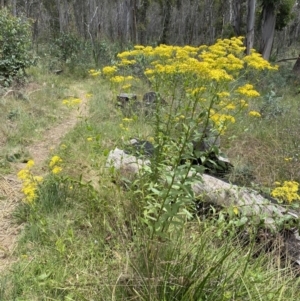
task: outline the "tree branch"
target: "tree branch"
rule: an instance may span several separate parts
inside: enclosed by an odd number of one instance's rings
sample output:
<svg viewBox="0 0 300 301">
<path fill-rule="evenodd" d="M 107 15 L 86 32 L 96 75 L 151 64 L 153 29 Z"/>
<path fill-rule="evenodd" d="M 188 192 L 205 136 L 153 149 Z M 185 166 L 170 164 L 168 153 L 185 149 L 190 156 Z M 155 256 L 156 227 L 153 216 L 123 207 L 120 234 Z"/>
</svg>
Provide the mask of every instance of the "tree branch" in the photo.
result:
<svg viewBox="0 0 300 301">
<path fill-rule="evenodd" d="M 293 58 L 287 58 L 276 61 L 276 63 L 281 62 L 292 60 L 297 60 L 300 56 Z"/>
</svg>

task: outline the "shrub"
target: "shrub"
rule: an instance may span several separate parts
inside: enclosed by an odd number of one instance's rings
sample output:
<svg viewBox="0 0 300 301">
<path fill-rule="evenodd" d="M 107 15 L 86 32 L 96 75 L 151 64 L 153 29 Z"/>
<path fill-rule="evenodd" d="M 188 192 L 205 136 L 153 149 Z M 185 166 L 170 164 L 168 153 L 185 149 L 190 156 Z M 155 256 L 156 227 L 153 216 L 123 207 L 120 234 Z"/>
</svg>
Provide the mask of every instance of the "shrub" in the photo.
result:
<svg viewBox="0 0 300 301">
<path fill-rule="evenodd" d="M 213 45 L 196 47 L 186 46 L 182 47 L 163 45 L 155 47 L 136 45 L 133 50 L 120 53 L 116 65 L 103 68 L 103 74 L 110 79 L 111 85 L 118 92 L 128 91 L 128 86 L 136 79 L 128 73 L 137 66 L 142 70 L 153 91 L 157 94 L 159 99 L 165 99 L 168 105 L 162 106 L 157 103 L 152 124 L 154 140 L 154 155 L 151 161 L 151 166 L 142 172 L 146 179 L 141 178 L 135 182 L 136 186 L 141 187 L 141 195 L 146 203 L 144 209 L 145 221 L 153 234 L 163 234 L 177 226 L 181 226 L 190 215 L 187 209 L 195 198 L 192 188 L 193 182 L 201 180 L 201 174 L 204 170 L 203 166 L 196 166 L 195 159 L 205 162 L 210 161 L 209 154 L 212 152 L 219 156 L 219 150 L 216 143 L 220 135 L 225 133 L 229 125 L 235 122 L 235 117 L 243 110 L 247 110 L 248 102 L 260 95 L 255 89 L 248 77 L 249 73 L 256 76 L 263 70 L 274 70 L 278 68 L 272 66 L 253 49 L 250 56 L 245 56 L 242 38 L 219 40 Z M 259 112 L 252 111 L 248 113 L 255 118 L 260 117 Z"/>
<path fill-rule="evenodd" d="M 12 79 L 18 75 L 22 77 L 25 75 L 25 68 L 32 66 L 34 62 L 32 54 L 30 52 L 31 37 L 30 24 L 27 19 L 12 16 L 5 8 L 0 11 L 0 84 L 6 86 L 11 85 Z"/>
</svg>

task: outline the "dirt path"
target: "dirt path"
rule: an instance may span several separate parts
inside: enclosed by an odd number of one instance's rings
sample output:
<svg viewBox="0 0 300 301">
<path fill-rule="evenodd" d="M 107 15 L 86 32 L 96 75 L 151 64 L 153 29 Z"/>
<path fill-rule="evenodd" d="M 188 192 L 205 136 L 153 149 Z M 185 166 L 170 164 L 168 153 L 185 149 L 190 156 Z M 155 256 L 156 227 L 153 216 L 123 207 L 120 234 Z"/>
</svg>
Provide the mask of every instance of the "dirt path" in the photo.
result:
<svg viewBox="0 0 300 301">
<path fill-rule="evenodd" d="M 23 226 L 14 224 L 12 216 L 13 211 L 19 203 L 22 197 L 21 191 L 21 184 L 15 173 L 7 176 L 0 176 L 0 273 L 9 267 L 18 258 L 14 258 L 13 254 L 18 236 Z M 62 138 L 75 126 L 79 119 L 88 115 L 88 109 L 87 100 L 85 96 L 85 92 L 74 87 L 74 89 L 80 99 L 82 100 L 78 109 L 74 108 L 70 113 L 69 117 L 59 124 L 44 131 L 43 140 L 34 143 L 27 149 L 36 165 L 41 167 L 48 158 L 52 149 L 55 149 L 59 144 Z M 16 167 L 16 171 L 25 166 L 19 163 Z"/>
</svg>

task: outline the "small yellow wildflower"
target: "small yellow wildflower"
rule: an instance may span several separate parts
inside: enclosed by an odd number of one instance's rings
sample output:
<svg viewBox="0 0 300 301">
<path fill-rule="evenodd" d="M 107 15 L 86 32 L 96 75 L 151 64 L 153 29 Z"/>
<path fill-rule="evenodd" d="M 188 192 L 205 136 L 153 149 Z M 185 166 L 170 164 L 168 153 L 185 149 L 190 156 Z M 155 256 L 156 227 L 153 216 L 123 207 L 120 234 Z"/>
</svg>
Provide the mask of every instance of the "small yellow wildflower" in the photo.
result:
<svg viewBox="0 0 300 301">
<path fill-rule="evenodd" d="M 218 92 L 217 94 L 220 98 L 229 97 L 230 95 L 230 93 L 226 91 L 222 91 L 224 92 Z"/>
<path fill-rule="evenodd" d="M 199 94 L 204 92 L 205 90 L 206 92 L 206 87 L 197 87 L 199 88 L 194 89 L 190 92 L 192 96 L 196 96 L 199 95 Z"/>
<path fill-rule="evenodd" d="M 131 55 L 130 51 L 125 51 L 123 52 L 118 54 L 117 57 L 121 59 L 125 58 Z"/>
<path fill-rule="evenodd" d="M 121 124 L 119 125 L 122 130 L 127 131 L 129 130 L 129 128 L 124 126 L 124 124 Z"/>
<path fill-rule="evenodd" d="M 64 99 L 62 102 L 62 104 L 67 105 L 65 106 L 71 107 L 80 103 L 81 103 L 81 99 L 79 98 L 71 97 L 68 99 Z"/>
<path fill-rule="evenodd" d="M 237 215 L 239 214 L 239 209 L 236 207 L 234 207 L 233 210 L 234 214 Z"/>
<path fill-rule="evenodd" d="M 94 94 L 88 93 L 84 96 L 87 98 L 91 98 L 93 95 Z"/>
<path fill-rule="evenodd" d="M 96 77 L 102 73 L 98 70 L 92 69 L 91 68 L 88 72 L 91 76 Z"/>
<path fill-rule="evenodd" d="M 281 200 L 291 202 L 296 200 L 300 200 L 300 196 L 298 193 L 299 187 L 299 183 L 295 181 L 284 181 L 283 185 L 275 188 L 271 193 L 271 197 L 272 196 Z"/>
<path fill-rule="evenodd" d="M 128 85 L 123 85 L 122 88 L 123 90 L 127 90 L 131 88 L 132 85 L 130 84 L 126 84 Z"/>
<path fill-rule="evenodd" d="M 52 168 L 56 165 L 62 162 L 62 159 L 58 156 L 56 155 L 52 157 L 50 163 L 49 162 L 49 167 Z"/>
<path fill-rule="evenodd" d="M 240 103 L 241 108 L 245 108 L 248 107 L 248 103 L 243 99 L 242 100 L 241 98 Z"/>
<path fill-rule="evenodd" d="M 26 165 L 27 168 L 29 169 L 34 166 L 34 161 L 33 160 L 29 160 Z"/>
<path fill-rule="evenodd" d="M 141 50 L 145 48 L 144 46 L 140 45 L 136 45 L 135 44 L 134 49 Z"/>
<path fill-rule="evenodd" d="M 261 114 L 259 112 L 255 111 L 250 111 L 249 114 L 249 116 L 256 117 L 261 117 Z"/>
<path fill-rule="evenodd" d="M 230 103 L 226 105 L 225 108 L 225 109 L 230 110 L 235 110 L 236 109 L 236 105 L 232 104 L 234 103 Z"/>
<path fill-rule="evenodd" d="M 92 137 L 88 137 L 87 140 L 88 141 L 92 141 L 94 139 Z"/>
<path fill-rule="evenodd" d="M 123 118 L 122 121 L 127 122 L 131 122 L 134 120 L 131 118 Z"/>
<path fill-rule="evenodd" d="M 284 158 L 284 160 L 288 162 L 292 161 L 293 158 L 291 157 L 287 157 L 289 158 Z"/>
<path fill-rule="evenodd" d="M 34 161 L 33 160 L 29 160 L 25 168 L 21 170 L 17 173 L 18 178 L 22 180 L 22 187 L 21 191 L 24 193 L 25 197 L 23 200 L 26 203 L 31 204 L 35 199 L 37 195 L 38 184 L 43 181 L 43 177 L 39 176 L 35 176 L 31 173 L 30 168 L 34 165 Z"/>
<path fill-rule="evenodd" d="M 102 69 L 103 74 L 107 76 L 111 76 L 117 72 L 117 67 L 115 66 L 107 66 Z"/>
<path fill-rule="evenodd" d="M 134 60 L 122 59 L 120 63 L 117 65 L 124 66 L 132 65 L 136 64 L 136 61 Z"/>
<path fill-rule="evenodd" d="M 19 171 L 17 175 L 18 178 L 22 180 L 25 180 L 29 178 L 30 176 L 30 171 L 27 169 L 23 169 Z"/>
<path fill-rule="evenodd" d="M 114 83 L 120 83 L 125 81 L 125 77 L 123 76 L 115 76 L 111 78 L 110 81 Z"/>
<path fill-rule="evenodd" d="M 33 180 L 38 183 L 42 182 L 43 181 L 43 177 L 41 176 L 33 176 Z"/>
<path fill-rule="evenodd" d="M 244 95 L 248 97 L 257 97 L 261 95 L 255 90 L 254 89 L 253 85 L 249 84 L 244 84 L 246 85 L 240 87 L 235 91 L 238 92 L 240 94 Z"/>
<path fill-rule="evenodd" d="M 52 170 L 53 175 L 54 174 L 57 174 L 61 172 L 62 170 L 62 168 L 58 166 L 54 166 Z"/>
</svg>

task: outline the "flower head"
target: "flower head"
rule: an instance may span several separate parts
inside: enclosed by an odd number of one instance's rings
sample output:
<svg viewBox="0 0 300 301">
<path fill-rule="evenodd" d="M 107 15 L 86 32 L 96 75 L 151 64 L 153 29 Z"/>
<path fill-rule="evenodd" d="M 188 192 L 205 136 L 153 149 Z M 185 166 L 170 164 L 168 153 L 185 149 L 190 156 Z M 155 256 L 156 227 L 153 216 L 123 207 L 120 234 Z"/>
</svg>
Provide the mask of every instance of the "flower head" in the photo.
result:
<svg viewBox="0 0 300 301">
<path fill-rule="evenodd" d="M 58 156 L 56 155 L 52 157 L 50 163 L 49 162 L 49 167 L 52 168 L 56 165 L 62 162 L 62 159 Z"/>
<path fill-rule="evenodd" d="M 261 114 L 259 112 L 255 111 L 250 111 L 249 114 L 249 116 L 256 117 L 261 117 Z"/>
</svg>

